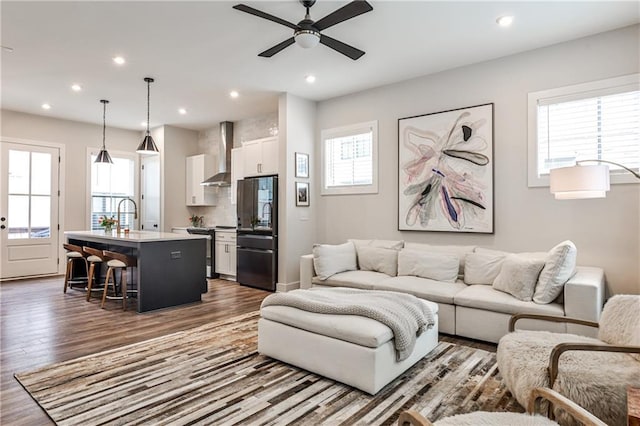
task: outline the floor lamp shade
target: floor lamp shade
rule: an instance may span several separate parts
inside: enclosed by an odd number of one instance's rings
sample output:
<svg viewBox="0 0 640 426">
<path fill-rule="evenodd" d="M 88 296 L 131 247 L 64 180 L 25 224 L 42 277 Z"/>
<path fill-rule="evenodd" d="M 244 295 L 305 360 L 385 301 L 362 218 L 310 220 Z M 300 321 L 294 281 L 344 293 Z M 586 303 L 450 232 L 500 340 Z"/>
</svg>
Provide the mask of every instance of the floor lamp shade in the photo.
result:
<svg viewBox="0 0 640 426">
<path fill-rule="evenodd" d="M 610 189 L 609 170 L 609 166 L 599 164 L 597 165 L 578 165 L 570 167 L 557 168 L 550 170 L 550 192 L 553 193 L 556 199 L 574 199 L 597 198 L 605 198 L 606 192 Z"/>
</svg>

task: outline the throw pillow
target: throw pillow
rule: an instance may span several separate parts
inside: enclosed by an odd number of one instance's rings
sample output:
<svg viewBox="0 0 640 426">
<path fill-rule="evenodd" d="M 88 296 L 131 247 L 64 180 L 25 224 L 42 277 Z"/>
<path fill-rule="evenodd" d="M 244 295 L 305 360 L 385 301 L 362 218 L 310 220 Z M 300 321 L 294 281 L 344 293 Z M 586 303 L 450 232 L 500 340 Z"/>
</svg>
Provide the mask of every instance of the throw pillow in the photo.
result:
<svg viewBox="0 0 640 426">
<path fill-rule="evenodd" d="M 550 303 L 562 293 L 564 285 L 575 273 L 577 254 L 577 249 L 573 242 L 567 240 L 557 245 L 550 250 L 547 257 L 545 265 L 540 275 L 534 292 L 533 301 L 540 304 L 545 304 Z"/>
<path fill-rule="evenodd" d="M 510 294 L 520 300 L 525 301 L 532 301 L 535 287 L 539 275 L 544 265 L 544 261 L 522 257 L 515 255 L 510 255 L 505 258 L 500 272 L 493 283 L 493 288 Z"/>
<path fill-rule="evenodd" d="M 448 254 L 457 256 L 459 260 L 459 269 L 458 273 L 461 277 L 464 272 L 464 263 L 466 254 L 474 252 L 475 246 L 449 245 L 436 245 L 410 242 L 406 242 L 404 246 L 406 249 Z"/>
<path fill-rule="evenodd" d="M 315 271 L 319 279 L 324 280 L 337 273 L 353 270 L 357 270 L 355 245 L 351 242 L 346 243 L 337 245 L 314 244 L 313 249 L 313 262 Z"/>
<path fill-rule="evenodd" d="M 367 246 L 391 249 L 398 250 L 402 249 L 404 245 L 404 241 L 396 240 L 370 240 L 352 239 L 347 240 L 353 242 L 357 251 L 360 247 Z"/>
<path fill-rule="evenodd" d="M 441 281 L 450 282 L 455 282 L 458 276 L 459 260 L 456 255 L 443 253 L 435 253 L 426 251 L 403 249 L 398 254 L 398 275 L 415 276 Z"/>
<path fill-rule="evenodd" d="M 466 255 L 464 271 L 464 282 L 467 284 L 473 284 L 492 285 L 495 279 L 498 275 L 505 259 L 507 255 L 498 255 L 479 253 L 470 253 Z"/>
<path fill-rule="evenodd" d="M 380 272 L 390 276 L 397 276 L 398 251 L 393 249 L 368 246 L 362 246 L 357 251 L 358 262 L 361 270 Z"/>
</svg>

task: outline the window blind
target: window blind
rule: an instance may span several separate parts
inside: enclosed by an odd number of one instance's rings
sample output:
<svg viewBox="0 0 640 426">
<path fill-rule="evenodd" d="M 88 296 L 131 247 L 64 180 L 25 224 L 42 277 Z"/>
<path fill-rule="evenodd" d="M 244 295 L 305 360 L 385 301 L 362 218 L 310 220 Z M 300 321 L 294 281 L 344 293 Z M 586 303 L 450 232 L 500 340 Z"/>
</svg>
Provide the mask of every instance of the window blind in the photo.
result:
<svg viewBox="0 0 640 426">
<path fill-rule="evenodd" d="M 371 185 L 373 182 L 373 161 L 372 154 L 373 132 L 368 130 L 368 132 L 325 139 L 325 174 L 326 178 L 325 183 L 325 187 L 334 187 L 360 185 Z"/>
<path fill-rule="evenodd" d="M 117 213 L 117 204 L 123 199 L 128 197 L 134 199 L 135 195 L 134 187 L 135 177 L 134 173 L 135 164 L 134 160 L 126 158 L 118 158 L 112 155 L 113 164 L 109 165 L 94 163 L 96 156 L 92 154 L 90 159 L 91 163 L 91 216 L 90 221 L 92 230 L 98 230 L 103 228 L 99 224 L 99 218 L 103 216 L 112 217 L 116 217 Z M 127 202 L 121 205 L 121 227 L 134 228 L 133 210 L 131 204 Z"/>
<path fill-rule="evenodd" d="M 538 175 L 548 174 L 551 168 L 574 165 L 576 160 L 606 160 L 620 163 L 637 171 L 640 167 L 640 90 L 630 90 L 617 93 L 608 90 L 597 95 L 581 98 L 577 96 L 561 98 L 539 99 L 537 109 Z M 611 165 L 610 169 L 612 174 L 625 172 L 618 167 Z"/>
</svg>

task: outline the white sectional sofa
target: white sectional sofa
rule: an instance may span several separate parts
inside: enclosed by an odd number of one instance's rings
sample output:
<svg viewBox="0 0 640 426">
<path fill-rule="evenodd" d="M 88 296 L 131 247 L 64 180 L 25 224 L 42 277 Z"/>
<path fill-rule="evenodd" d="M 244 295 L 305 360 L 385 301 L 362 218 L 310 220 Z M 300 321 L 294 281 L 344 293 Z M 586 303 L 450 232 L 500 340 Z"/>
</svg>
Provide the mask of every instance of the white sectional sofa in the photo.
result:
<svg viewBox="0 0 640 426">
<path fill-rule="evenodd" d="M 300 289 L 315 286 L 328 286 L 405 292 L 438 304 L 439 332 L 497 343 L 508 331 L 508 323 L 512 314 L 522 313 L 556 315 L 598 321 L 605 300 L 604 271 L 596 267 L 575 266 L 576 250 L 572 242 L 563 242 L 546 253 L 527 253 L 513 254 L 469 246 L 442 246 L 381 240 L 351 240 L 341 245 L 315 245 L 313 254 L 302 256 L 300 267 Z M 592 335 L 591 328 L 571 324 L 543 322 L 535 320 L 518 321 L 518 328 Z"/>
</svg>

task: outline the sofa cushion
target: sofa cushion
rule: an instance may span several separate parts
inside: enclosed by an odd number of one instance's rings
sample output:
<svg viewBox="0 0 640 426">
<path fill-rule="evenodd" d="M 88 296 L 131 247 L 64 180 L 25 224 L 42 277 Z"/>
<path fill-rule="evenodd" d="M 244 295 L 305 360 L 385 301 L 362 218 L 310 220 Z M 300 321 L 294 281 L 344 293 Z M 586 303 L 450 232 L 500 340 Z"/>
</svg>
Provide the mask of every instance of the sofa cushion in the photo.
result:
<svg viewBox="0 0 640 426">
<path fill-rule="evenodd" d="M 324 280 L 337 273 L 353 270 L 357 269 L 355 245 L 351 242 L 338 245 L 318 244 L 314 244 L 313 249 L 313 255 L 314 267 L 316 274 L 319 279 Z"/>
<path fill-rule="evenodd" d="M 573 242 L 567 240 L 557 245 L 550 250 L 546 259 L 544 267 L 538 279 L 533 298 L 534 302 L 539 303 L 550 303 L 561 294 L 565 283 L 575 274 L 577 253 L 577 249 Z"/>
<path fill-rule="evenodd" d="M 432 252 L 452 254 L 457 255 L 459 259 L 459 269 L 458 273 L 461 277 L 464 272 L 464 267 L 465 257 L 467 253 L 472 253 L 476 246 L 448 245 L 437 245 L 409 242 L 405 242 L 404 246 L 406 249 L 427 251 Z"/>
<path fill-rule="evenodd" d="M 359 267 L 361 270 L 368 271 L 382 272 L 390 276 L 396 276 L 398 268 L 398 251 L 393 249 L 375 247 L 371 246 L 362 246 L 357 250 Z"/>
<path fill-rule="evenodd" d="M 453 304 L 454 296 L 462 290 L 466 288 L 466 284 L 459 281 L 451 283 L 432 280 L 430 279 L 411 276 L 398 276 L 379 281 L 373 285 L 373 289 L 382 290 L 395 291 L 407 293 L 423 299 L 438 303 Z"/>
<path fill-rule="evenodd" d="M 327 279 L 322 281 L 319 277 L 312 277 L 312 283 L 326 286 L 341 287 L 346 287 L 364 289 L 373 289 L 375 284 L 383 280 L 390 278 L 390 276 L 379 272 L 369 271 L 361 271 L 359 270 L 355 271 L 348 271 L 335 274 Z"/>
<path fill-rule="evenodd" d="M 458 275 L 459 261 L 458 256 L 454 254 L 433 252 L 417 250 L 403 249 L 398 254 L 398 276 L 414 276 L 448 282 L 455 282 Z"/>
<path fill-rule="evenodd" d="M 483 254 L 498 255 L 506 256 L 508 255 L 515 254 L 521 257 L 530 259 L 541 260 L 546 260 L 548 253 L 546 252 L 523 252 L 515 253 L 498 250 L 487 248 L 477 247 L 474 252 Z"/>
<path fill-rule="evenodd" d="M 467 284 L 473 284 L 492 285 L 495 279 L 498 275 L 500 271 L 506 255 L 483 253 L 468 253 L 465 258 L 464 277 L 464 282 Z"/>
<path fill-rule="evenodd" d="M 564 310 L 562 305 L 555 303 L 541 305 L 533 302 L 526 302 L 519 300 L 508 294 L 497 290 L 490 286 L 482 285 L 473 285 L 467 287 L 455 295 L 454 301 L 457 306 L 461 306 L 508 314 L 524 313 L 554 315 L 564 316 Z"/>
<path fill-rule="evenodd" d="M 350 239 L 347 241 L 353 242 L 357 250 L 361 247 L 365 246 L 383 248 L 398 250 L 402 249 L 404 245 L 404 241 L 400 240 L 374 240 Z"/>
<path fill-rule="evenodd" d="M 544 266 L 544 261 L 526 258 L 515 255 L 510 255 L 505 258 L 500 271 L 493 284 L 493 288 L 510 294 L 520 300 L 525 301 L 531 301 L 534 293 L 534 291 L 540 272 Z"/>
</svg>

